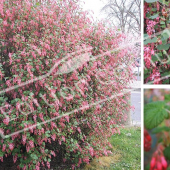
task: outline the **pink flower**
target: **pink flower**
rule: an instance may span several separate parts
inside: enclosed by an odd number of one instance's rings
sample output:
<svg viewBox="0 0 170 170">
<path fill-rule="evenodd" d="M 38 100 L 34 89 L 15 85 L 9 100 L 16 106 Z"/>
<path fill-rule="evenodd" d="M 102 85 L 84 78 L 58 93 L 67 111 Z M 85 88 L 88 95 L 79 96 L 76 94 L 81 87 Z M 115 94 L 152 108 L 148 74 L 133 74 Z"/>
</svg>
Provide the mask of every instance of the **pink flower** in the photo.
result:
<svg viewBox="0 0 170 170">
<path fill-rule="evenodd" d="M 166 161 L 164 156 L 162 156 L 161 159 L 162 166 L 165 168 L 167 168 L 168 164 L 167 165 L 167 161 Z"/>
<path fill-rule="evenodd" d="M 4 27 L 8 26 L 8 24 L 6 20 L 4 22 L 3 20 L 3 25 Z"/>
<path fill-rule="evenodd" d="M 61 141 L 60 140 L 58 141 L 61 146 Z"/>
<path fill-rule="evenodd" d="M 84 162 L 88 164 L 89 164 L 89 158 L 85 156 L 83 159 L 83 163 Z"/>
<path fill-rule="evenodd" d="M 78 164 L 81 164 L 82 163 L 82 159 L 80 157 L 79 160 Z"/>
<path fill-rule="evenodd" d="M 154 56 L 155 52 L 152 48 L 151 53 L 152 56 L 153 54 Z"/>
<path fill-rule="evenodd" d="M 50 164 L 47 160 L 46 166 L 47 164 L 48 169 L 50 169 Z"/>
<path fill-rule="evenodd" d="M 150 165 L 150 170 L 156 169 L 161 170 L 166 170 L 168 165 L 166 160 L 165 159 L 164 154 L 163 156 L 163 151 L 164 149 L 162 145 L 160 144 L 159 144 L 156 151 L 154 153 L 151 160 Z"/>
<path fill-rule="evenodd" d="M 36 170 L 40 170 L 40 168 L 37 164 L 36 166 Z"/>
<path fill-rule="evenodd" d="M 72 168 L 72 170 L 76 169 L 75 168 L 75 165 L 73 163 Z"/>
<path fill-rule="evenodd" d="M 15 163 L 16 162 L 18 157 L 16 156 L 18 155 L 14 155 L 13 158 L 13 162 Z"/>
<path fill-rule="evenodd" d="M 3 119 L 3 123 L 6 125 L 10 124 L 9 123 L 9 117 L 5 117 L 7 118 Z"/>
<path fill-rule="evenodd" d="M 6 144 L 3 144 L 2 151 L 5 152 L 6 148 Z"/>
<path fill-rule="evenodd" d="M 3 157 L 0 157 L 1 162 L 3 162 Z"/>
<path fill-rule="evenodd" d="M 14 144 L 13 143 L 9 143 L 9 149 L 12 151 L 14 148 Z"/>
<path fill-rule="evenodd" d="M 25 145 L 27 137 L 25 134 L 23 135 L 22 136 L 22 144 Z"/>
<path fill-rule="evenodd" d="M 29 142 L 30 147 L 33 148 L 34 148 L 34 143 L 31 139 Z"/>
<path fill-rule="evenodd" d="M 93 157 L 94 155 L 94 150 L 91 146 L 89 150 L 91 156 Z"/>
<path fill-rule="evenodd" d="M 51 126 L 52 130 L 53 128 L 57 128 L 56 123 L 55 123 L 51 121 Z"/>
<path fill-rule="evenodd" d="M 30 146 L 28 145 L 26 145 L 26 151 L 29 152 L 30 148 Z"/>
<path fill-rule="evenodd" d="M 151 168 L 155 168 L 154 167 L 156 163 L 156 159 L 157 158 L 153 157 L 150 163 Z"/>
<path fill-rule="evenodd" d="M 12 64 L 12 53 L 9 53 L 10 65 Z"/>
<path fill-rule="evenodd" d="M 65 136 L 62 136 L 62 139 L 65 143 Z"/>
<path fill-rule="evenodd" d="M 81 132 L 81 130 L 79 126 L 77 129 L 80 134 Z"/>
<path fill-rule="evenodd" d="M 150 37 L 153 33 L 155 33 L 155 31 L 154 27 L 157 23 L 155 21 L 149 20 L 148 24 L 147 25 L 147 32 Z"/>
<path fill-rule="evenodd" d="M 51 153 L 55 158 L 56 155 L 54 151 L 51 151 Z"/>
<path fill-rule="evenodd" d="M 52 134 L 51 137 L 54 142 L 56 138 L 56 134 Z"/>
<path fill-rule="evenodd" d="M 68 123 L 69 121 L 69 116 L 65 116 L 65 117 L 67 121 Z"/>
</svg>

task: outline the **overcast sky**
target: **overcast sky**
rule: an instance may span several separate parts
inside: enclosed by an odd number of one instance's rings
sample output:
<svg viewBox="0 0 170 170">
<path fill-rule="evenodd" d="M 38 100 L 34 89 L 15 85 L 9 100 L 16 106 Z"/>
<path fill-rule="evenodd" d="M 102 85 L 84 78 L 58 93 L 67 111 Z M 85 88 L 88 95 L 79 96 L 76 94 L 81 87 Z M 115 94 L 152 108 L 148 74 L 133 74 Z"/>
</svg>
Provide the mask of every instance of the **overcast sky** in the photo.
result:
<svg viewBox="0 0 170 170">
<path fill-rule="evenodd" d="M 93 17 L 94 15 L 94 19 L 100 19 L 104 18 L 104 15 L 100 13 L 101 8 L 104 6 L 103 2 L 100 1 L 102 0 L 84 0 L 85 4 L 84 3 L 82 7 L 86 10 L 92 10 L 94 12 Z"/>
</svg>

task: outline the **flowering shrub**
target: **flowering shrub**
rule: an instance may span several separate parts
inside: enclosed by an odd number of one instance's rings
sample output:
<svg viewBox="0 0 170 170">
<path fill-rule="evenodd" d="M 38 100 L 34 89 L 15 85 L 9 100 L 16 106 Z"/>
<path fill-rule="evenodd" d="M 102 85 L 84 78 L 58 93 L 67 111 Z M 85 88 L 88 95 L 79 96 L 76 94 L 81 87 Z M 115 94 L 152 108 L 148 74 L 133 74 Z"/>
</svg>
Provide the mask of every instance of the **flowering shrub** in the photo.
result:
<svg viewBox="0 0 170 170">
<path fill-rule="evenodd" d="M 170 2 L 165 0 L 158 1 L 156 0 L 145 0 L 144 5 L 144 64 L 145 62 L 144 79 L 145 83 L 158 84 L 169 84 L 170 82 L 170 78 L 168 77 L 170 73 L 169 71 L 170 65 L 170 60 L 169 56 L 170 52 L 170 16 L 169 14 Z"/>
<path fill-rule="evenodd" d="M 154 170 L 158 169 L 165 170 L 169 167 L 168 162 L 170 159 L 170 130 L 170 126 L 169 128 L 170 123 L 170 119 L 169 115 L 170 105 L 169 106 L 170 100 L 170 92 L 169 90 L 163 91 L 164 90 L 161 91 L 157 89 L 158 90 L 153 90 L 152 92 L 148 90 L 147 93 L 147 99 L 149 95 L 150 97 L 148 98 L 152 98 L 153 101 L 146 104 L 145 103 L 144 110 L 144 125 L 146 129 L 145 128 L 144 131 L 144 150 L 149 154 L 151 155 L 150 166 L 150 170 Z M 150 134 L 148 133 L 147 129 L 150 130 Z"/>
<path fill-rule="evenodd" d="M 128 102 L 128 93 L 125 94 L 121 91 L 126 88 L 130 80 L 133 79 L 132 69 L 134 58 L 133 47 L 125 47 L 122 49 L 117 49 L 126 38 L 124 34 L 119 33 L 111 29 L 106 29 L 105 25 L 101 23 L 92 23 L 91 19 L 87 16 L 87 12 L 83 12 L 77 2 L 70 0 L 54 1 L 43 3 L 35 3 L 25 0 L 16 0 L 10 1 L 0 0 L 0 42 L 1 46 L 0 59 L 0 132 L 1 136 L 0 141 L 0 159 L 3 163 L 3 158 L 12 155 L 14 163 L 18 161 L 18 168 L 27 169 L 34 169 L 38 170 L 42 166 L 50 168 L 50 162 L 52 158 L 56 157 L 59 161 L 72 164 L 72 169 L 90 161 L 94 157 L 109 154 L 108 147 L 110 145 L 107 139 L 110 135 L 119 132 L 117 125 L 126 119 L 126 113 L 131 107 Z"/>
</svg>

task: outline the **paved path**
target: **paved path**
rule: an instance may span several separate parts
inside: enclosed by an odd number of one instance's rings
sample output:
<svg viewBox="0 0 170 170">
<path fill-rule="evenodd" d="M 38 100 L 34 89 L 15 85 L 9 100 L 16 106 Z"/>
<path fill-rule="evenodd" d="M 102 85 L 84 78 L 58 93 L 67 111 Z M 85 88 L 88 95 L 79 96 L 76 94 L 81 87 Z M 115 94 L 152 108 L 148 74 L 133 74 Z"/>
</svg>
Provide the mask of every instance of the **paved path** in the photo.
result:
<svg viewBox="0 0 170 170">
<path fill-rule="evenodd" d="M 131 105 L 135 107 L 135 110 L 133 111 L 131 111 L 131 120 L 133 125 L 141 125 L 141 91 L 132 91 L 131 94 Z"/>
</svg>

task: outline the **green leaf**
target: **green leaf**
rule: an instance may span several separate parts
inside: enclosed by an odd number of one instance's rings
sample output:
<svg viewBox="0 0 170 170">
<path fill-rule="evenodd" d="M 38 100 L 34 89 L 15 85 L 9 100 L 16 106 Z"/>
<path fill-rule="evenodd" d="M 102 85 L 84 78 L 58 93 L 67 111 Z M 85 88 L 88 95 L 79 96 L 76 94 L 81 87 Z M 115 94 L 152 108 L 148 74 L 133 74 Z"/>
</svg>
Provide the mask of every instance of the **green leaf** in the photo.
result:
<svg viewBox="0 0 170 170">
<path fill-rule="evenodd" d="M 166 25 L 164 24 L 165 25 L 161 25 L 161 28 L 166 28 Z"/>
<path fill-rule="evenodd" d="M 169 65 L 170 63 L 170 61 L 168 61 L 165 63 Z"/>
<path fill-rule="evenodd" d="M 169 1 L 167 0 L 168 1 L 163 0 L 159 0 L 160 3 L 168 5 Z"/>
<path fill-rule="evenodd" d="M 170 160 L 170 145 L 168 148 L 167 146 L 164 150 L 164 155 L 166 158 L 166 159 Z"/>
<path fill-rule="evenodd" d="M 4 153 L 0 151 L 0 157 L 3 157 L 4 154 L 2 154 Z"/>
<path fill-rule="evenodd" d="M 37 126 L 38 129 L 42 129 L 42 126 L 40 125 Z"/>
<path fill-rule="evenodd" d="M 155 12 L 157 11 L 157 8 L 152 8 L 151 10 Z"/>
<path fill-rule="evenodd" d="M 152 62 L 158 61 L 159 57 L 158 59 L 157 55 L 152 55 Z"/>
<path fill-rule="evenodd" d="M 157 0 L 145 0 L 145 2 L 149 3 L 153 3 L 159 1 Z"/>
<path fill-rule="evenodd" d="M 160 15 L 158 13 L 154 15 L 148 18 L 153 19 L 154 19 L 158 17 Z"/>
<path fill-rule="evenodd" d="M 162 126 L 164 127 L 157 127 L 151 132 L 154 133 L 159 133 L 163 131 L 169 132 L 170 131 L 170 127 Z"/>
<path fill-rule="evenodd" d="M 28 94 L 31 96 L 33 96 L 35 94 L 32 92 Z"/>
<path fill-rule="evenodd" d="M 168 76 L 169 77 L 170 76 L 170 72 L 168 70 L 167 72 L 161 73 L 161 77 L 165 77 Z"/>
<path fill-rule="evenodd" d="M 165 23 L 166 22 L 162 21 L 159 23 L 164 25 Z"/>
<path fill-rule="evenodd" d="M 145 33 L 144 36 L 145 39 L 149 37 L 148 34 Z"/>
<path fill-rule="evenodd" d="M 166 40 L 170 38 L 168 37 L 170 37 L 168 33 L 164 32 L 163 34 L 162 32 L 162 35 L 165 41 Z"/>
<path fill-rule="evenodd" d="M 147 45 L 145 44 L 152 43 L 156 43 L 157 41 L 157 37 L 152 38 L 154 39 L 146 38 L 145 39 L 144 44 Z"/>
<path fill-rule="evenodd" d="M 148 69 L 145 69 L 144 72 L 144 74 L 148 74 L 149 73 Z"/>
<path fill-rule="evenodd" d="M 0 101 L 4 101 L 4 98 L 2 97 L 0 97 Z"/>
<path fill-rule="evenodd" d="M 23 168 L 24 166 L 24 164 L 20 164 L 20 167 Z"/>
<path fill-rule="evenodd" d="M 162 84 L 169 84 L 169 80 L 167 79 L 165 80 L 163 80 Z"/>
<path fill-rule="evenodd" d="M 144 110 L 144 123 L 146 128 L 148 129 L 152 129 L 156 127 L 164 121 L 165 118 L 166 120 L 169 116 L 168 112 L 166 111 L 164 107 L 165 107 L 166 103 L 165 101 L 156 101 L 158 102 L 153 102 L 145 105 Z"/>
<path fill-rule="evenodd" d="M 167 45 L 158 45 L 157 48 L 159 50 L 168 50 L 170 46 L 170 44 L 165 44 Z"/>
<path fill-rule="evenodd" d="M 31 154 L 31 158 L 35 160 L 39 159 L 38 158 L 36 154 Z"/>
</svg>

